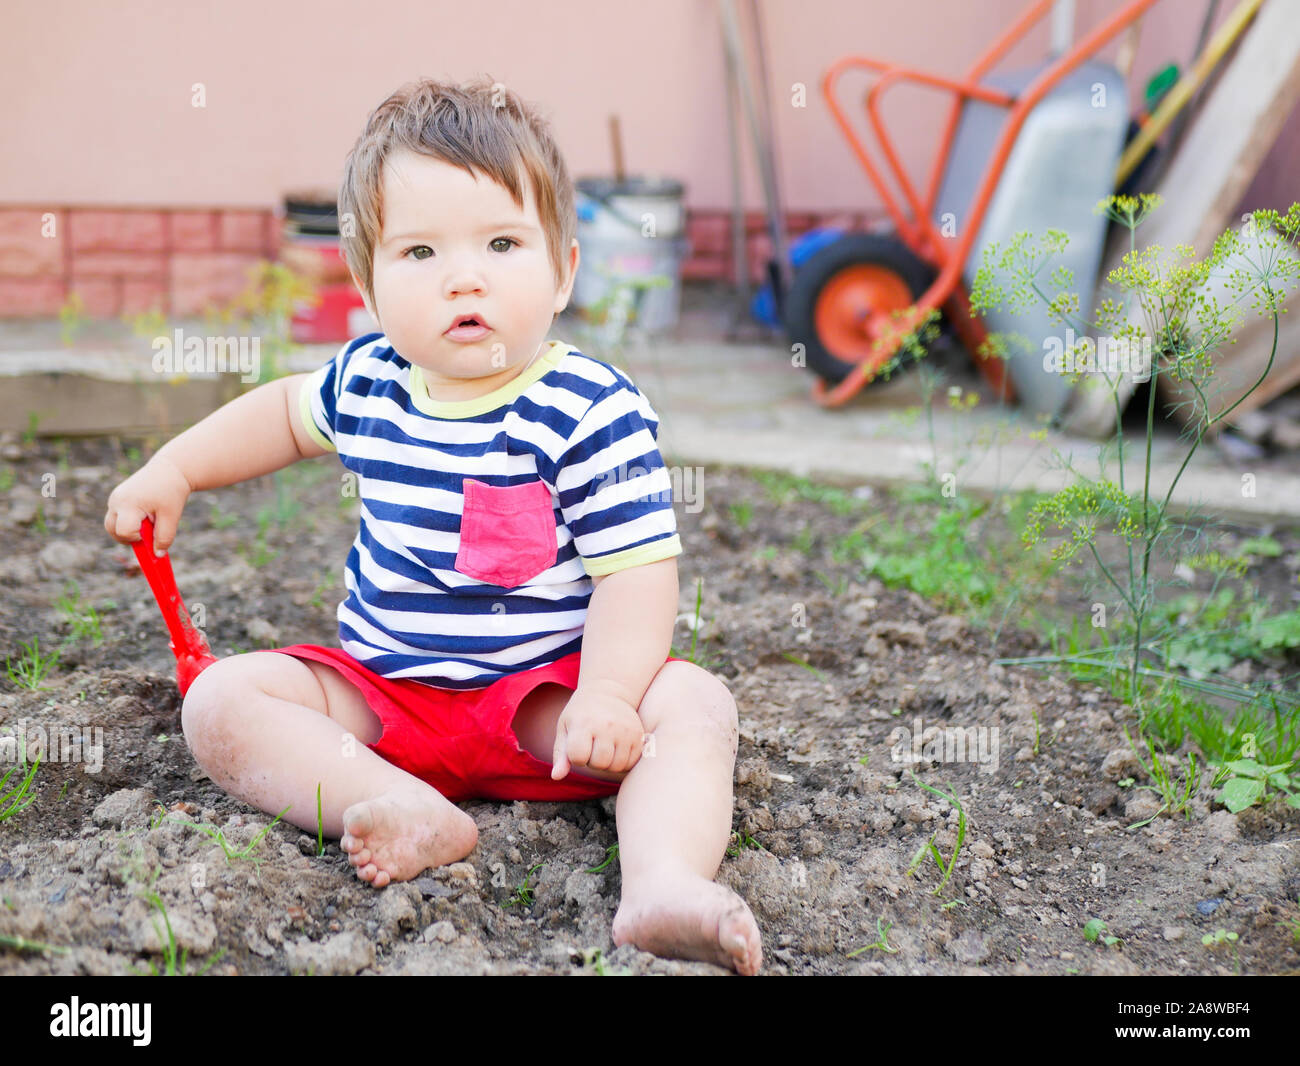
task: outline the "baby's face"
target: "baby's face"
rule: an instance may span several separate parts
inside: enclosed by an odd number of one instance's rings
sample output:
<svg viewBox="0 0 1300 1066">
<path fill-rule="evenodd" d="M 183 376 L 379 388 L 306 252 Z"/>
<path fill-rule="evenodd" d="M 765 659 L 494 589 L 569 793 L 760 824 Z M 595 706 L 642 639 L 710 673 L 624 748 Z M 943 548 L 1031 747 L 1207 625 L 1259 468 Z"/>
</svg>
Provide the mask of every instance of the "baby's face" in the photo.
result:
<svg viewBox="0 0 1300 1066">
<path fill-rule="evenodd" d="M 577 241 L 570 250 L 564 284 L 557 289 L 532 189 L 525 187 L 524 208 L 517 207 L 507 190 L 485 175 L 472 176 L 463 168 L 405 150 L 388 158 L 383 173 L 383 231 L 375 248 L 373 269 L 374 313 L 398 355 L 423 369 L 430 395 L 437 400 L 466 400 L 487 394 L 516 377 L 540 352 L 555 315 L 566 307 L 578 262 Z M 448 334 L 459 318 L 473 313 L 487 329 L 456 338 Z"/>
</svg>

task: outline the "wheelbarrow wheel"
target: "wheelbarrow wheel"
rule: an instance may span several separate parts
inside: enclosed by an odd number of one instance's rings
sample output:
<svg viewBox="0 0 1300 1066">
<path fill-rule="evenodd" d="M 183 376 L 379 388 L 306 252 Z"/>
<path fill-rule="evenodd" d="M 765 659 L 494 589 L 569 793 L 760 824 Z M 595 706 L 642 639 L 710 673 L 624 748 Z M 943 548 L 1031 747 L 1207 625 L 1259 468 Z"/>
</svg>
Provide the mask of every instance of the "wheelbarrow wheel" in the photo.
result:
<svg viewBox="0 0 1300 1066">
<path fill-rule="evenodd" d="M 853 369 L 871 355 L 875 342 L 893 328 L 893 313 L 912 306 L 933 282 L 933 270 L 896 239 L 874 234 L 850 233 L 810 256 L 796 272 L 786 303 L 786 330 L 791 344 L 804 344 L 807 366 L 831 385 L 840 383 Z"/>
</svg>

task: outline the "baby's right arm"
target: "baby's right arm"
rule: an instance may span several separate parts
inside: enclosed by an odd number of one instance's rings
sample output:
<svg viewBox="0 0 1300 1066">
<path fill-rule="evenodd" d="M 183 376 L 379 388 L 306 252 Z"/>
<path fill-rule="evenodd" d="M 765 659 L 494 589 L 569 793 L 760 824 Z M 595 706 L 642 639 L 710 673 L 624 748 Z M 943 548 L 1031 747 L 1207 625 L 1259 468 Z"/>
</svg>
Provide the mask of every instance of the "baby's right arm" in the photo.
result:
<svg viewBox="0 0 1300 1066">
<path fill-rule="evenodd" d="M 298 415 L 299 392 L 310 375 L 305 373 L 273 380 L 231 401 L 160 448 L 146 464 L 114 489 L 108 498 L 105 528 L 114 539 L 125 544 L 140 540 L 139 529 L 145 516 L 153 518 L 155 549 L 161 555 L 174 540 L 182 510 L 191 492 L 230 485 L 278 470 L 296 461 L 326 453 L 307 433 Z"/>
</svg>

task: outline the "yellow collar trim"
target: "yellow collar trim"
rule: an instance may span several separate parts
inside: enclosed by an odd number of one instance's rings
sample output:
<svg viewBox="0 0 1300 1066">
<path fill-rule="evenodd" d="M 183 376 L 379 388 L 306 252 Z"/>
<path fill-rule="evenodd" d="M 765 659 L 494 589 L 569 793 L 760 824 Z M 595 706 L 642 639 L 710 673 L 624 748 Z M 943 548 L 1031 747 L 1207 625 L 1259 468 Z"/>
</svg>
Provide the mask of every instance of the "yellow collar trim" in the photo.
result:
<svg viewBox="0 0 1300 1066">
<path fill-rule="evenodd" d="M 410 367 L 410 395 L 416 408 L 427 414 L 443 418 L 468 418 L 494 410 L 516 399 L 533 383 L 555 367 L 573 347 L 562 341 L 552 341 L 548 349 L 523 372 L 502 386 L 480 397 L 458 401 L 443 401 L 430 397 L 421 368 L 413 363 Z"/>
</svg>

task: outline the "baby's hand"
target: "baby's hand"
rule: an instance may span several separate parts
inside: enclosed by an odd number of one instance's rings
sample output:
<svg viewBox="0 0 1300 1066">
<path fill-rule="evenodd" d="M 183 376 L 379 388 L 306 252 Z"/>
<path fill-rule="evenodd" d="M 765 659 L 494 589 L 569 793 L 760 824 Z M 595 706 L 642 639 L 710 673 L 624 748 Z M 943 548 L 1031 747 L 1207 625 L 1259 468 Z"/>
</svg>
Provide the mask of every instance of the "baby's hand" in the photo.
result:
<svg viewBox="0 0 1300 1066">
<path fill-rule="evenodd" d="M 166 458 L 156 454 L 146 465 L 118 485 L 109 495 L 104 525 L 107 533 L 120 543 L 127 544 L 141 540 L 140 527 L 145 517 L 151 517 L 154 523 L 155 554 L 162 555 L 175 539 L 181 514 L 192 490 L 182 471 Z"/>
<path fill-rule="evenodd" d="M 598 689 L 579 689 L 572 695 L 557 723 L 553 760 L 552 779 L 558 780 L 567 776 L 571 768 L 579 767 L 616 772 L 629 771 L 640 759 L 644 734 L 641 720 L 635 708 L 620 698 Z"/>
</svg>

